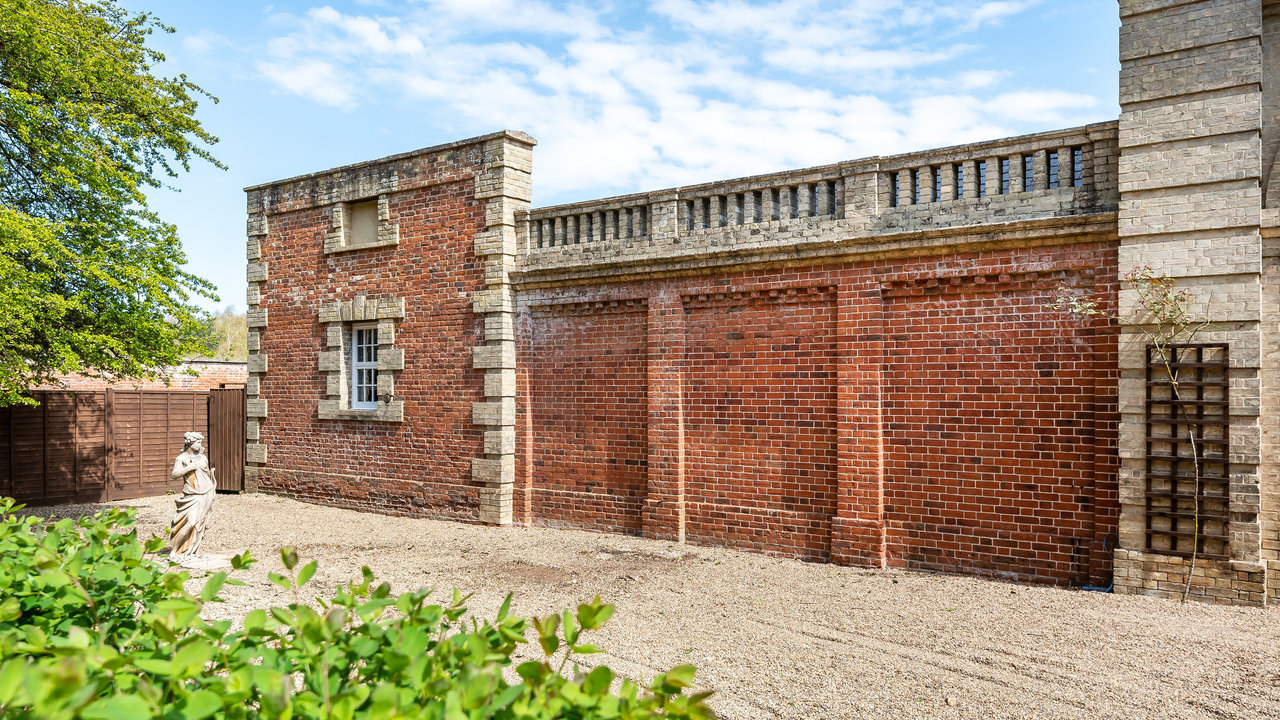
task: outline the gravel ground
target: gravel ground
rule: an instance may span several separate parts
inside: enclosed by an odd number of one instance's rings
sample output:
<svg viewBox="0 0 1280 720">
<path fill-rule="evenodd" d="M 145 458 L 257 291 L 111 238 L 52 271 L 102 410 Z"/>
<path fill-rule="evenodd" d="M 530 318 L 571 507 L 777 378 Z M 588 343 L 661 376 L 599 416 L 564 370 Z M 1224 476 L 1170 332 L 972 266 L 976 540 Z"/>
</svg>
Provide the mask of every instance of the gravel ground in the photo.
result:
<svg viewBox="0 0 1280 720">
<path fill-rule="evenodd" d="M 315 593 L 358 575 L 360 565 L 368 565 L 399 592 L 423 586 L 476 593 L 468 605 L 481 616 L 494 614 L 507 592 L 514 592 L 513 611 L 526 616 L 568 608 L 599 594 L 618 610 L 596 639 L 608 652 L 597 657 L 620 673 L 642 681 L 677 663 L 693 662 L 700 686 L 716 691 L 711 703 L 724 719 L 785 718 L 1280 718 L 1280 618 L 1275 610 L 1210 606 L 913 572 L 861 570 L 622 536 L 539 528 L 475 526 L 450 522 L 389 517 L 317 506 L 261 495 L 219 496 L 215 524 L 205 539 L 203 553 L 233 554 L 249 548 L 261 560 L 210 614 L 230 619 L 254 607 L 288 603 L 288 596 L 266 580 L 267 571 L 279 568 L 278 547 L 292 544 L 304 560 L 319 559 Z M 167 527 L 173 508 L 172 497 L 118 503 L 137 507 L 143 534 Z M 94 506 L 39 508 L 41 514 L 71 515 Z"/>
</svg>

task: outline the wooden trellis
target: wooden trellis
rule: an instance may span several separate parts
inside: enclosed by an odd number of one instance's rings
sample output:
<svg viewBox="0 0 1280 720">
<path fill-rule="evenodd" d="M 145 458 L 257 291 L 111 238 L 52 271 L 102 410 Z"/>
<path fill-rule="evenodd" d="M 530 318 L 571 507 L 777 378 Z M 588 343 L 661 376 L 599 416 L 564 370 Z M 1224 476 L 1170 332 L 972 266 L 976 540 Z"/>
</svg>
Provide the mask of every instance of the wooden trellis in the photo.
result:
<svg viewBox="0 0 1280 720">
<path fill-rule="evenodd" d="M 1146 409 L 1146 550 L 1164 555 L 1191 556 L 1198 536 L 1199 556 L 1223 558 L 1229 554 L 1229 375 L 1227 344 L 1184 344 L 1167 347 L 1168 367 L 1155 346 L 1147 346 Z M 1200 469 L 1199 488 L 1196 481 L 1195 461 L 1198 454 Z M 1170 380 L 1169 371 L 1177 378 L 1176 384 Z"/>
</svg>

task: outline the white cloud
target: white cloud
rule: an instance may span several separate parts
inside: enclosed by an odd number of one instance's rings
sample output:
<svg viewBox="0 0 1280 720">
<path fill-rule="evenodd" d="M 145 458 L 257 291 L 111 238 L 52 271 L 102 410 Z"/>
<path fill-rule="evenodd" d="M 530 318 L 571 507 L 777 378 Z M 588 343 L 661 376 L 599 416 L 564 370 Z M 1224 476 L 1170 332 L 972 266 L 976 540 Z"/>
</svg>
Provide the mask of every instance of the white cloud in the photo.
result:
<svg viewBox="0 0 1280 720">
<path fill-rule="evenodd" d="M 971 13 L 967 27 L 975 28 L 985 23 L 994 23 L 1022 12 L 1038 3 L 1034 0 L 1015 1 L 1011 0 L 999 0 L 984 3 Z"/>
<path fill-rule="evenodd" d="M 967 70 L 958 74 L 955 80 L 961 89 L 972 90 L 992 86 L 1009 75 L 1009 71 L 977 70 Z"/>
<path fill-rule="evenodd" d="M 207 30 L 200 30 L 183 38 L 182 43 L 184 49 L 196 55 L 207 55 L 219 48 L 230 44 L 226 38 L 214 32 Z"/>
<path fill-rule="evenodd" d="M 350 107 L 355 99 L 350 84 L 330 63 L 317 60 L 312 60 L 295 65 L 265 62 L 259 63 L 258 68 L 263 75 L 284 89 L 322 104 L 338 107 Z"/>
<path fill-rule="evenodd" d="M 1100 104 L 1091 96 L 1048 89 L 1010 90 L 994 96 L 980 92 L 1004 82 L 1010 73 L 963 66 L 974 44 L 949 40 L 966 27 L 1002 21 L 1031 6 L 1031 2 L 940 3 L 911 0 L 785 0 L 778 2 L 653 0 L 651 13 L 620 22 L 617 7 L 521 0 L 427 0 L 393 15 L 378 9 L 352 15 L 325 5 L 294 16 L 275 16 L 288 30 L 269 44 L 258 71 L 278 88 L 336 108 L 394 97 L 427 106 L 443 127 L 465 133 L 506 127 L 528 131 L 537 138 L 537 190 L 558 200 L 696 182 L 1005 136 L 1050 122 L 1074 123 Z"/>
<path fill-rule="evenodd" d="M 990 101 L 990 108 L 1016 121 L 1057 123 L 1068 121 L 1075 113 L 1095 107 L 1100 103 L 1096 97 L 1083 94 L 1052 90 L 1020 91 L 1001 94 Z"/>
</svg>

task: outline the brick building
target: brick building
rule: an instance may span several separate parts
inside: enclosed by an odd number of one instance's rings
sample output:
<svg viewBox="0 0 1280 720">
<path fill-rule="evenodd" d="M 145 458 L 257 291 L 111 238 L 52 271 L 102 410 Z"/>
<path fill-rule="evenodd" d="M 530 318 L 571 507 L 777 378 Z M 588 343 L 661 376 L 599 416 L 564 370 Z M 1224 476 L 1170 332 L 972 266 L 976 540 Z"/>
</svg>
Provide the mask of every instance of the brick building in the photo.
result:
<svg viewBox="0 0 1280 720">
<path fill-rule="evenodd" d="M 247 484 L 263 491 L 354 508 L 495 523 L 530 523 L 677 539 L 857 565 L 922 568 L 1158 594 L 1180 593 L 1192 541 L 1203 543 L 1191 588 L 1201 599 L 1254 604 L 1280 599 L 1280 487 L 1275 460 L 1278 366 L 1280 177 L 1272 175 L 1280 140 L 1280 2 L 1256 0 L 1121 0 L 1121 118 L 1114 122 L 1008 139 L 530 210 L 534 139 L 504 132 L 248 188 L 249 347 Z M 1208 323 L 1197 348 L 1179 354 L 1197 380 L 1195 396 L 1164 404 L 1124 273 L 1142 265 L 1177 278 Z M 1102 298 L 1122 321 L 1081 320 L 1053 307 L 1061 287 Z M 1173 404 L 1194 411 L 1205 457 L 1203 484 L 1186 482 L 1185 414 L 1169 416 Z"/>
</svg>

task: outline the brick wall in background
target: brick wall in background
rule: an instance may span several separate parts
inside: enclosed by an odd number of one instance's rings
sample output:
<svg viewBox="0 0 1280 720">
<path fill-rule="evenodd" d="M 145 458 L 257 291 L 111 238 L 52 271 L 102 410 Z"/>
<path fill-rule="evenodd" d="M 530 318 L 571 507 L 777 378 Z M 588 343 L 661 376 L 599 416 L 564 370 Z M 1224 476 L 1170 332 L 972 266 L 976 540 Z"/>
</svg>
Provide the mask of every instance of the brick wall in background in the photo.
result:
<svg viewBox="0 0 1280 720">
<path fill-rule="evenodd" d="M 36 390 L 53 390 L 92 391 L 112 388 L 120 390 L 165 390 L 204 391 L 213 388 L 243 385 L 247 379 L 247 371 L 245 362 L 230 362 L 193 360 L 174 368 L 168 383 L 161 379 L 149 380 L 123 380 L 111 382 L 101 378 L 95 378 L 78 375 L 67 375 L 60 378 L 60 385 L 40 385 Z M 189 370 L 196 374 L 187 374 Z"/>
<path fill-rule="evenodd" d="M 534 424 L 536 441 L 527 451 L 528 462 L 538 481 L 527 492 L 528 503 L 515 514 L 523 522 L 633 534 L 641 533 L 643 503 L 646 495 L 647 437 L 647 365 L 646 308 L 642 301 L 554 305 L 536 310 L 530 318 L 531 329 L 522 353 L 530 380 L 521 422 Z"/>
<path fill-rule="evenodd" d="M 639 488 L 642 502 L 664 507 L 641 516 L 643 533 L 809 559 L 965 572 L 1071 585 L 1110 581 L 1110 561 L 1104 543 L 1117 524 L 1115 335 L 1050 308 L 1062 284 L 1115 301 L 1115 247 L 1109 241 L 897 260 L 713 273 L 699 276 L 522 291 L 519 304 L 522 415 L 519 490 L 533 497 L 526 521 L 609 531 L 617 524 L 600 507 L 621 474 L 606 459 L 650 457 L 625 472 L 628 510 Z M 842 514 L 856 516 L 878 502 L 884 539 L 873 554 L 832 548 L 834 524 Z M 858 439 L 851 426 L 868 422 L 871 402 L 852 385 L 853 372 L 877 375 L 881 446 Z M 648 338 L 649 432 L 637 420 L 645 375 L 636 364 Z M 577 502 L 550 507 L 541 498 L 572 484 L 583 492 Z M 857 469 L 880 466 L 877 491 L 859 496 Z M 648 301 L 650 323 L 637 313 L 618 316 L 617 303 L 637 304 Z M 676 303 L 680 320 L 655 322 L 656 312 Z M 605 366 L 625 377 L 625 390 L 618 390 Z M 574 307 L 574 313 L 546 314 L 553 307 Z M 623 362 L 599 364 L 607 351 Z M 867 345 L 883 346 L 879 355 L 868 356 Z M 624 529 L 635 532 L 634 512 Z"/>
<path fill-rule="evenodd" d="M 808 287 L 774 291 L 698 293 L 685 296 L 684 424 L 685 440 L 686 536 L 689 540 L 819 560 L 830 559 L 831 520 L 836 508 L 837 357 L 836 299 L 833 287 Z"/>
</svg>

